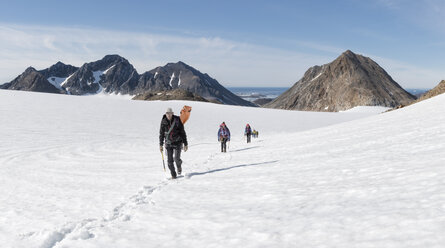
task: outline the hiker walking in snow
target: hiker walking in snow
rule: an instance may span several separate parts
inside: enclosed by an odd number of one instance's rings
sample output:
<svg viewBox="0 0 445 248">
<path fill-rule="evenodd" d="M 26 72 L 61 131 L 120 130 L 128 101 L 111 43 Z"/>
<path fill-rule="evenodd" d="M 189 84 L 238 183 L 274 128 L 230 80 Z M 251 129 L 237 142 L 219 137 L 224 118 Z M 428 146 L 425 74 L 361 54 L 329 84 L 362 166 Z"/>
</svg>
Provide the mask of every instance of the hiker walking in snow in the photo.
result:
<svg viewBox="0 0 445 248">
<path fill-rule="evenodd" d="M 247 143 L 250 143 L 251 141 L 252 130 L 249 124 L 247 124 L 245 128 L 245 132 L 244 135 L 247 136 Z"/>
<path fill-rule="evenodd" d="M 171 108 L 168 108 L 165 114 L 162 118 L 160 128 L 159 143 L 160 141 L 160 151 L 163 152 L 164 147 L 164 139 L 165 141 L 165 148 L 167 152 L 167 158 L 168 166 L 170 170 L 172 178 L 175 179 L 177 176 L 173 162 L 175 162 L 178 174 L 181 175 L 182 171 L 182 166 L 181 168 L 182 161 L 180 157 L 182 148 L 185 153 L 188 149 L 187 139 L 183 124 L 178 116 L 174 115 L 174 114 Z"/>
<path fill-rule="evenodd" d="M 218 131 L 218 141 L 221 142 L 221 152 L 226 152 L 226 142 L 229 141 L 230 141 L 230 133 L 229 129 L 226 125 L 224 121 L 220 126 L 219 130 Z"/>
</svg>

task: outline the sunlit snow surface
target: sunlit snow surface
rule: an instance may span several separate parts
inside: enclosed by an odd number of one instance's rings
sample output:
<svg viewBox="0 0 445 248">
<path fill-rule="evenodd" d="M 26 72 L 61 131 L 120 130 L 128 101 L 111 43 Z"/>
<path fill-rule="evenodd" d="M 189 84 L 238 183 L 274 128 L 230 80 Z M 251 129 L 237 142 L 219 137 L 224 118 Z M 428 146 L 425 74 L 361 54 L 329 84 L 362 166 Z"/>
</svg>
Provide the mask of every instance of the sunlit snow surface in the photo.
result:
<svg viewBox="0 0 445 248">
<path fill-rule="evenodd" d="M 131 101 L 125 98 L 63 95 L 0 90 L 0 247 L 293 247 L 445 247 L 445 127 L 445 94 L 402 109 L 381 114 L 368 111 L 333 113 L 302 112 L 242 107 L 183 101 L 161 102 Z M 167 180 L 163 170 L 158 138 L 160 120 L 167 107 L 171 107 L 178 113 L 184 104 L 193 106 L 191 117 L 185 126 L 189 141 L 189 151 L 183 154 L 184 177 L 177 180 Z M 222 154 L 216 137 L 218 126 L 224 120 L 233 134 L 227 153 Z M 259 131 L 259 137 L 247 145 L 242 135 L 247 123 Z"/>
</svg>

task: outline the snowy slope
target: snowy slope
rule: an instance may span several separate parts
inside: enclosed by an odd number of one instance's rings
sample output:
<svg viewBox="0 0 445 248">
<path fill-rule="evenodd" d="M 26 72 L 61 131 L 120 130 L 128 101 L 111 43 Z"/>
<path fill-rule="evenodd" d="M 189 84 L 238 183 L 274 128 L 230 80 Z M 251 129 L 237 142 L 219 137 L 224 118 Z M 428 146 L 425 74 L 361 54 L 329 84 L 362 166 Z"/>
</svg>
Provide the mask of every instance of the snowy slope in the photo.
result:
<svg viewBox="0 0 445 248">
<path fill-rule="evenodd" d="M 194 102 L 147 102 L 108 98 L 68 96 L 12 91 L 0 91 L 0 241 L 1 247 L 335 247 L 445 247 L 445 213 L 445 95 L 439 96 L 406 108 L 378 115 L 367 111 L 335 113 L 301 112 L 219 105 Z M 158 147 L 158 132 L 161 116 L 168 106 L 178 111 L 184 104 L 193 106 L 192 115 L 186 126 L 190 148 L 183 156 L 185 177 L 174 181 L 166 180 Z M 228 154 L 221 154 L 216 139 L 217 127 L 224 120 L 233 132 Z M 243 127 L 247 122 L 260 132 L 260 138 L 247 145 L 243 139 Z"/>
</svg>

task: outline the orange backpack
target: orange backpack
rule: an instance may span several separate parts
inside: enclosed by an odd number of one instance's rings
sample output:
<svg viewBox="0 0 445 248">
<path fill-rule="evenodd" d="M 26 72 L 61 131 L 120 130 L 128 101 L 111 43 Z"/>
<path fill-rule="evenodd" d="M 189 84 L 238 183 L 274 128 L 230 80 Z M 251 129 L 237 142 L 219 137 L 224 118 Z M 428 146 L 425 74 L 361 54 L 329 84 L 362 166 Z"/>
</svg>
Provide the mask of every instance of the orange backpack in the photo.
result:
<svg viewBox="0 0 445 248">
<path fill-rule="evenodd" d="M 188 106 L 185 105 L 180 112 L 180 119 L 183 124 L 185 124 L 188 119 L 189 119 L 190 115 L 190 114 L 192 107 Z"/>
</svg>

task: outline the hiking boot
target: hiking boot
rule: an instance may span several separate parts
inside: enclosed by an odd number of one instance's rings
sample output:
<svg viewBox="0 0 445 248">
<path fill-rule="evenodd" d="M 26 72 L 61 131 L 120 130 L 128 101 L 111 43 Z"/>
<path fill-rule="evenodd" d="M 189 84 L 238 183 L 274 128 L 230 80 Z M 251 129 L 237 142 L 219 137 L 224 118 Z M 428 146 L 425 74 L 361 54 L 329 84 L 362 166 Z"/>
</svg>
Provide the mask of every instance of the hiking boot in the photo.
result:
<svg viewBox="0 0 445 248">
<path fill-rule="evenodd" d="M 176 175 L 172 175 L 172 179 L 176 179 L 178 177 Z"/>
<path fill-rule="evenodd" d="M 178 168 L 178 175 L 181 175 L 182 171 L 182 168 Z"/>
</svg>

